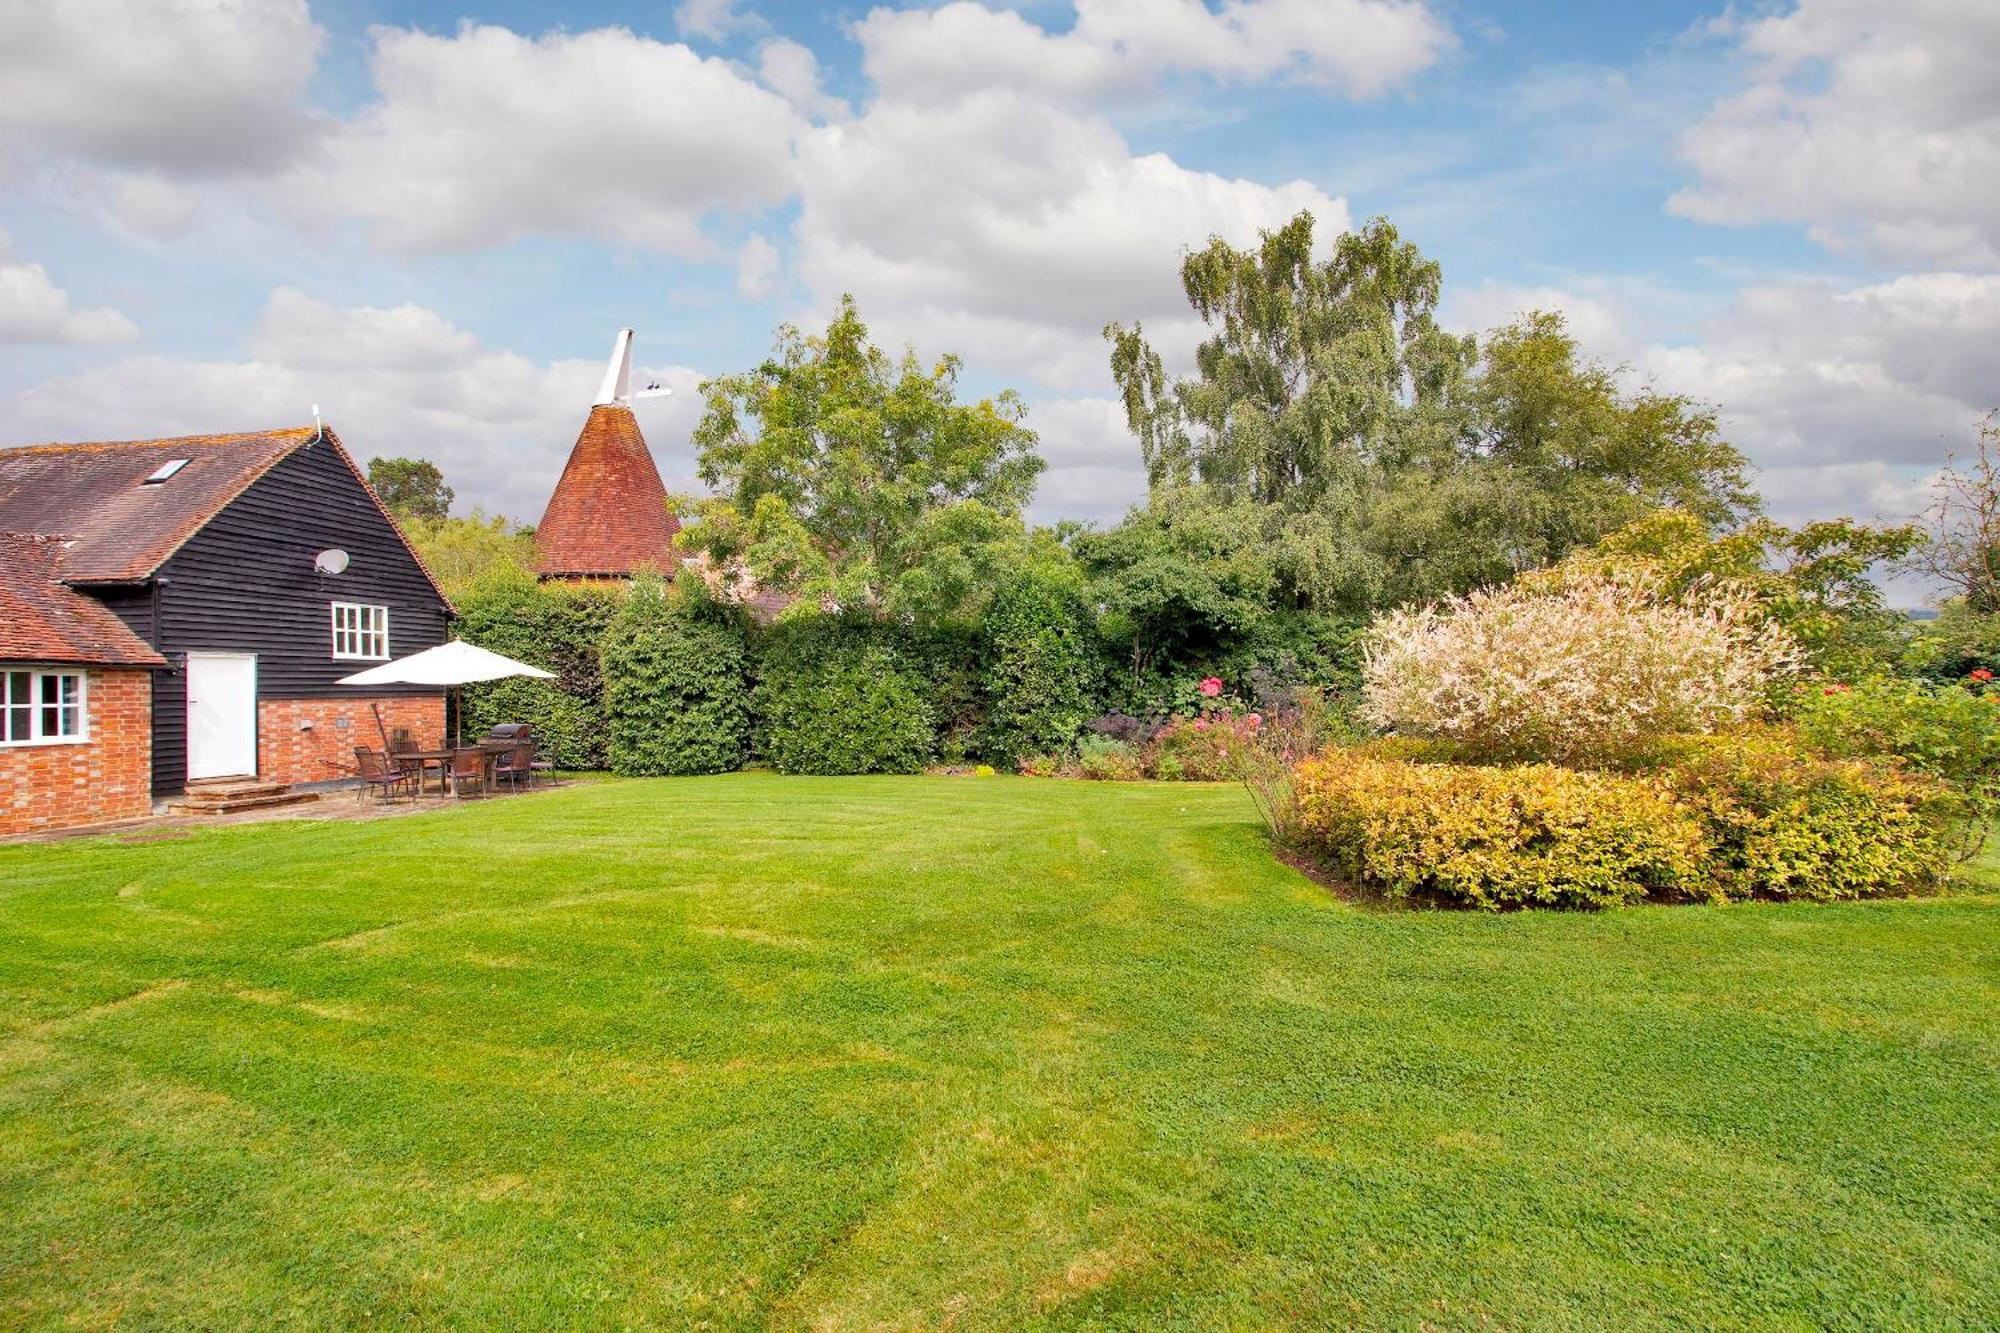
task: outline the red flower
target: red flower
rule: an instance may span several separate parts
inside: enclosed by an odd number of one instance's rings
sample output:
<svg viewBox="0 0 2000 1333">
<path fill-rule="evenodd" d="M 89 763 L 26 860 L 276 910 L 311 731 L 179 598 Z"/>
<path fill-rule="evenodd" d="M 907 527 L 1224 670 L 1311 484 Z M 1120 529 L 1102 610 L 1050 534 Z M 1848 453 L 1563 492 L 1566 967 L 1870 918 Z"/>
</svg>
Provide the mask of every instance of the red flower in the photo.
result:
<svg viewBox="0 0 2000 1333">
<path fill-rule="evenodd" d="M 1199 686 L 1200 693 L 1205 697 L 1212 698 L 1219 696 L 1223 688 L 1223 681 L 1218 677 L 1211 676 L 1202 680 Z"/>
<path fill-rule="evenodd" d="M 1990 669 L 1980 668 L 1970 672 L 1970 678 L 1976 681 L 1987 682 L 1994 679 L 1994 674 Z"/>
</svg>

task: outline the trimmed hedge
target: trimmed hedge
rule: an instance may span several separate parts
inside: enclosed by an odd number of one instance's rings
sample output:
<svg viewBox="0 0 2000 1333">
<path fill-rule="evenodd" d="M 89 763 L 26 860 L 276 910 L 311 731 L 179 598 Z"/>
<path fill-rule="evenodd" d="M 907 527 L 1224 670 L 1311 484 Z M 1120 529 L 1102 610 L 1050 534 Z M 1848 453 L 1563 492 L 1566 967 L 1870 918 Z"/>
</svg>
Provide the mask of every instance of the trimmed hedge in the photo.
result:
<svg viewBox="0 0 2000 1333">
<path fill-rule="evenodd" d="M 613 771 L 626 776 L 685 775 L 733 771 L 741 766 L 748 753 L 750 730 L 746 648 L 740 618 L 711 600 L 698 580 L 689 578 L 670 591 L 656 581 L 640 582 L 605 633 L 601 651 L 609 758 Z"/>
<path fill-rule="evenodd" d="M 564 769 L 604 769 L 609 763 L 603 719 L 603 683 L 599 650 L 604 631 L 625 602 L 626 590 L 618 585 L 536 583 L 530 575 L 516 574 L 490 579 L 460 596 L 454 632 L 467 641 L 556 673 L 555 681 L 513 679 L 465 687 L 463 729 L 467 736 L 483 732 L 498 722 L 521 721 L 533 724 L 543 755 Z"/>
<path fill-rule="evenodd" d="M 759 749 L 780 772 L 820 774 L 905 773 L 920 771 L 935 753 L 933 702 L 920 664 L 891 628 L 863 617 L 806 613 L 781 619 L 761 635 L 754 704 L 760 721 Z"/>
<path fill-rule="evenodd" d="M 982 691 L 985 709 L 982 751 L 995 762 L 1011 766 L 1027 756 L 1068 750 L 1088 720 L 1098 712 L 1097 701 L 1102 678 L 1102 661 L 1088 607 L 1074 586 L 1028 575 L 1014 581 L 994 595 L 984 618 Z"/>
</svg>

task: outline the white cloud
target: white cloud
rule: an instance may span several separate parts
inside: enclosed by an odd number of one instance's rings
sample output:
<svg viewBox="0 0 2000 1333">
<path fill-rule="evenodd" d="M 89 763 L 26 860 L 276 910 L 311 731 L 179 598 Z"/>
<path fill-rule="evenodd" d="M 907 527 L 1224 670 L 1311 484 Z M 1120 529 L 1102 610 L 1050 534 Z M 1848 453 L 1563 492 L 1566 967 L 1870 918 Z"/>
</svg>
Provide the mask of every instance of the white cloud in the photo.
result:
<svg viewBox="0 0 2000 1333">
<path fill-rule="evenodd" d="M 1926 508 L 1930 498 L 1930 469 L 1870 461 L 1817 466 L 1765 468 L 1757 478 L 1771 518 L 1793 526 L 1835 515 L 1888 523 L 1910 522 Z"/>
<path fill-rule="evenodd" d="M 1111 523 L 1146 493 L 1146 481 L 1138 443 L 1128 430 L 1121 402 L 1105 396 L 1031 399 L 1027 423 L 1039 436 L 1039 452 L 1049 467 L 1040 479 L 1030 517 L 1041 523 L 1067 518 Z"/>
<path fill-rule="evenodd" d="M 1927 272 L 1852 290 L 1817 281 L 1747 287 L 1699 344 L 1649 348 L 1641 365 L 1663 388 L 1696 394 L 1722 406 L 1731 438 L 1763 467 L 1792 468 L 1873 462 L 1924 466 L 1936 463 L 1947 449 L 1963 445 L 1977 419 L 2000 395 L 1992 374 L 1992 349 L 2000 343 L 2000 276 Z"/>
<path fill-rule="evenodd" d="M 764 43 L 758 50 L 758 75 L 760 82 L 786 99 L 803 115 L 818 118 L 839 118 L 848 115 L 850 109 L 844 101 L 828 94 L 822 89 L 817 59 L 809 48 L 788 38 L 778 37 Z"/>
<path fill-rule="evenodd" d="M 753 233 L 739 249 L 737 263 L 737 289 L 739 294 L 751 300 L 760 300 L 771 294 L 775 287 L 780 267 L 780 258 L 777 250 L 763 235 Z"/>
<path fill-rule="evenodd" d="M 198 174 L 270 168 L 294 153 L 311 128 L 301 101 L 323 39 L 303 0 L 0 0 L 0 144 L 18 154 L 54 152 L 104 164 Z"/>
<path fill-rule="evenodd" d="M 139 234 L 159 239 L 170 239 L 184 233 L 193 220 L 197 205 L 197 195 L 183 184 L 154 175 L 133 175 L 117 180 L 112 191 L 110 214 L 117 223 Z"/>
<path fill-rule="evenodd" d="M 1019 95 L 988 90 L 946 107 L 879 101 L 857 122 L 816 128 L 803 139 L 796 267 L 823 306 L 843 290 L 856 294 L 863 313 L 890 339 L 914 338 L 925 352 L 957 350 L 978 366 L 1024 375 L 1048 388 L 1105 387 L 1109 381 L 1100 329 L 1107 320 L 1147 319 L 1167 346 L 1194 342 L 1194 326 L 1177 276 L 1182 253 L 1214 233 L 1242 244 L 1301 210 L 1312 210 L 1328 238 L 1348 224 L 1346 205 L 1303 180 L 1274 186 L 1185 169 L 1163 154 L 1135 155 L 1110 124 Z"/>
<path fill-rule="evenodd" d="M 1952 0 L 1803 0 L 1794 11 L 1749 21 L 1725 21 L 1720 30 L 1737 37 L 1748 63 L 1747 88 L 1718 104 L 1682 138 L 1681 150 L 1701 180 L 1674 195 L 1669 207 L 1685 216 L 1717 223 L 1791 222 L 1806 225 L 1817 240 L 1833 246 L 1861 245 L 1880 255 L 1919 264 L 2000 266 L 2000 42 L 2000 5 Z"/>
<path fill-rule="evenodd" d="M 1280 78 L 1331 87 L 1358 98 L 1381 95 L 1432 64 L 1454 45 L 1450 30 L 1427 6 L 1414 0 L 1228 0 L 1218 11 L 1199 0 L 1077 0 L 1075 25 L 1066 33 L 1053 34 L 1013 12 L 961 0 L 935 9 L 874 9 L 856 27 L 865 52 L 865 69 L 884 95 L 911 101 L 950 101 L 980 88 L 1031 89 L 1050 96 L 1091 99 L 1140 90 L 1164 73 L 1182 71 L 1235 80 Z"/>
<path fill-rule="evenodd" d="M 4 232 L 0 232 L 0 343 L 104 344 L 133 341 L 140 333 L 131 320 L 115 309 L 75 307 L 66 291 L 56 285 L 42 265 L 10 257 L 11 241 Z"/>
<path fill-rule="evenodd" d="M 675 8 L 674 17 L 677 29 L 686 34 L 702 37 L 712 41 L 720 41 L 735 33 L 761 30 L 769 25 L 753 12 L 737 10 L 736 0 L 684 0 Z"/>
<path fill-rule="evenodd" d="M 200 361 L 144 355 L 45 383 L 0 406 L 0 435 L 11 443 L 58 438 L 141 438 L 286 426 L 309 422 L 315 402 L 357 457 L 401 455 L 426 457 L 440 464 L 462 507 L 477 503 L 526 521 L 538 520 L 593 398 L 603 363 L 581 359 L 537 363 L 510 351 L 489 348 L 433 311 L 418 306 L 340 309 L 284 287 L 271 296 L 241 360 Z M 673 397 L 643 400 L 636 409 L 663 474 L 682 477 L 694 471 L 687 441 L 700 409 L 697 371 L 672 366 L 638 369 L 636 375 L 674 388 Z"/>
<path fill-rule="evenodd" d="M 685 255 L 713 253 L 702 224 L 717 211 L 757 209 L 785 198 L 793 189 L 791 146 L 800 121 L 785 99 L 756 85 L 725 62 L 614 28 L 528 39 L 501 27 L 468 25 L 449 38 L 403 29 L 376 29 L 372 69 L 379 100 L 329 138 L 323 161 L 293 173 L 284 192 L 300 211 L 341 210 L 375 223 L 382 243 L 403 250 L 449 250 L 501 244 L 529 235 L 575 235 Z"/>
</svg>

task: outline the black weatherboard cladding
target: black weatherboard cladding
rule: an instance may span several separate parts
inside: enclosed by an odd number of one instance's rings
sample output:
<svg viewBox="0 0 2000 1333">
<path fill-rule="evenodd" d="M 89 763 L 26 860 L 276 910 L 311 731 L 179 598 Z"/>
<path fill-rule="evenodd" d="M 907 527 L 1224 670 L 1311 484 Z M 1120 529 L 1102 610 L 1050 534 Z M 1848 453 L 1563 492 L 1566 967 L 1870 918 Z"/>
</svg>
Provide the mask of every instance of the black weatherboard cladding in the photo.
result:
<svg viewBox="0 0 2000 1333">
<path fill-rule="evenodd" d="M 256 653 L 259 698 L 337 697 L 349 691 L 334 682 L 371 664 L 332 658 L 330 606 L 335 600 L 388 606 L 391 657 L 400 657 L 440 643 L 446 639 L 446 610 L 426 576 L 353 473 L 329 444 L 316 442 L 291 453 L 218 514 L 161 567 L 157 590 L 110 593 L 102 600 L 169 658 L 172 668 L 154 673 L 153 789 L 157 794 L 179 790 L 186 782 L 185 652 L 236 651 Z M 352 561 L 338 577 L 316 573 L 312 558 L 325 548 L 345 549 Z M 435 695 L 437 687 L 380 687 L 367 694 Z"/>
</svg>

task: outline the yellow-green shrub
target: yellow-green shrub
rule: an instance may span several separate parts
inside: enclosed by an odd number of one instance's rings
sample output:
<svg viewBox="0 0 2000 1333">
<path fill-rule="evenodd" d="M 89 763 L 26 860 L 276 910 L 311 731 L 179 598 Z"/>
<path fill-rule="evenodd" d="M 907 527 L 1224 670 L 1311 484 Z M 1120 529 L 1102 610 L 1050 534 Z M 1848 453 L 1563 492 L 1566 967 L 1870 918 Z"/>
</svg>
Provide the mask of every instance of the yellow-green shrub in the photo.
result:
<svg viewBox="0 0 2000 1333">
<path fill-rule="evenodd" d="M 1487 908 L 1524 906 L 1595 907 L 1627 903 L 1655 894 L 1693 891 L 1701 876 L 1705 838 L 1694 815 L 1678 807 L 1662 784 L 1648 778 L 1583 772 L 1542 764 L 1491 767 L 1416 762 L 1337 749 L 1300 765 L 1293 787 L 1296 835 L 1301 844 L 1357 882 L 1397 898 L 1428 898 Z"/>
<path fill-rule="evenodd" d="M 1840 899 L 1917 891 L 1937 886 L 1949 872 L 1971 803 L 1940 780 L 1879 761 L 1825 759 L 1805 751 L 1787 729 L 1765 728 L 1718 736 L 1685 738 L 1669 744 L 1658 760 L 1680 803 L 1702 821 L 1708 846 L 1705 892 L 1711 897 Z"/>
</svg>

